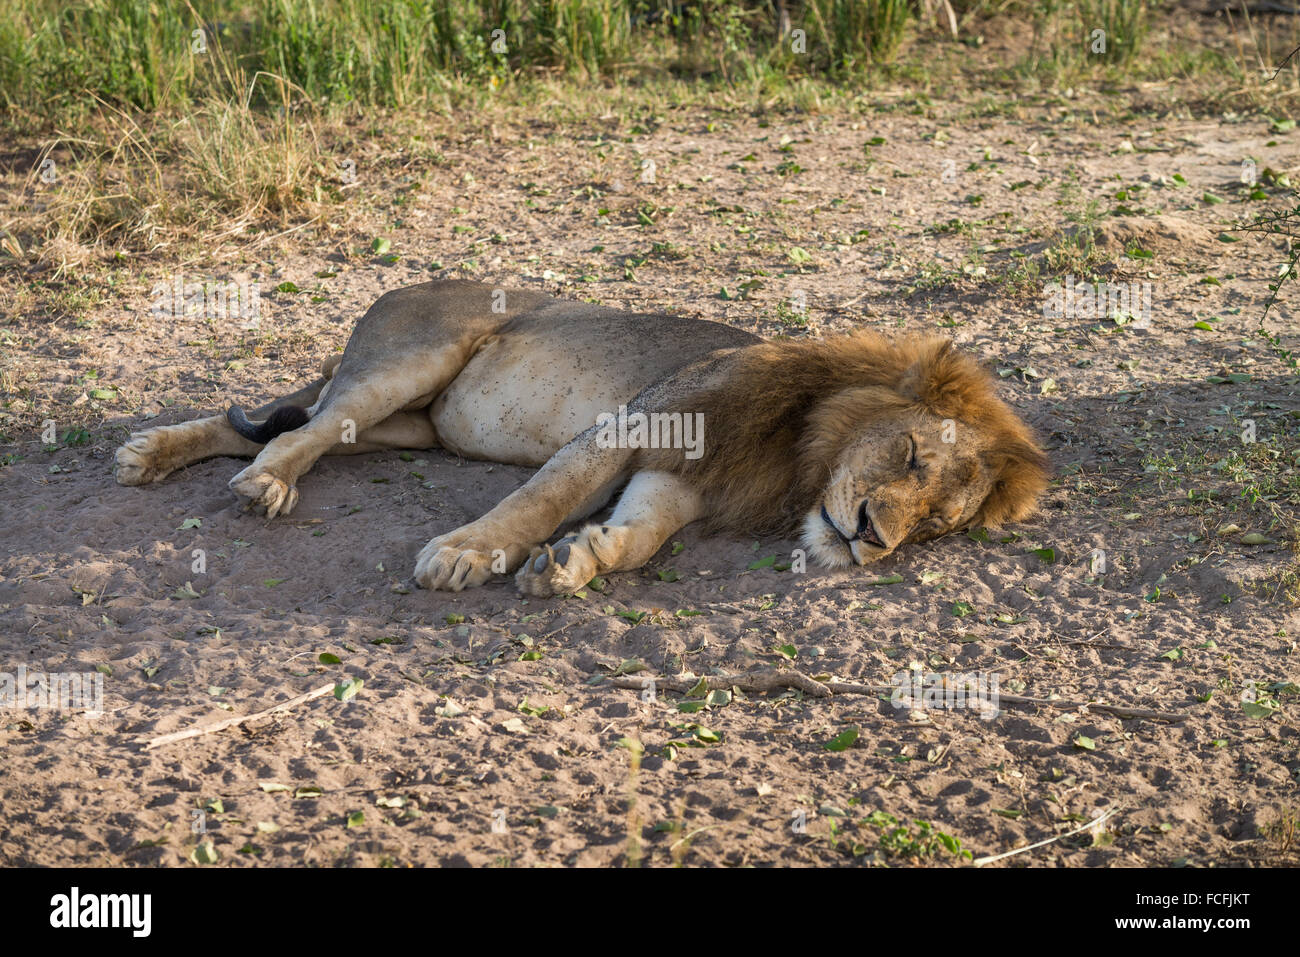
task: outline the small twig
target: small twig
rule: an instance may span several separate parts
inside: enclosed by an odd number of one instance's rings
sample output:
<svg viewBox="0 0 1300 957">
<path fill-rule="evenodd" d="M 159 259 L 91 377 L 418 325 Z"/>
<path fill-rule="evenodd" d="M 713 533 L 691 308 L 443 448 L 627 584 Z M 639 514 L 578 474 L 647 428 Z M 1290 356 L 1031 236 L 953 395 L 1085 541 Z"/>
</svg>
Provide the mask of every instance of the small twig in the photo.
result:
<svg viewBox="0 0 1300 957">
<path fill-rule="evenodd" d="M 1279 75 L 1281 71 L 1292 58 L 1300 51 L 1300 46 L 1291 52 L 1282 62 L 1269 80 L 1270 83 Z M 1282 12 L 1294 14 L 1300 11 L 1294 8 L 1289 9 L 1276 9 L 1270 12 Z M 1269 4 L 1270 8 L 1278 6 L 1273 4 Z"/>
<path fill-rule="evenodd" d="M 930 762 L 937 767 L 940 763 L 947 755 L 951 749 L 956 739 L 954 738 L 948 741 L 943 747 L 939 754 Z"/>
<path fill-rule="evenodd" d="M 1008 694 L 998 691 L 997 699 L 999 706 L 1006 704 L 1033 706 L 1043 706 L 1066 710 L 1088 709 L 1113 714 L 1122 718 L 1143 718 L 1175 723 L 1190 719 L 1192 714 L 1177 712 L 1167 712 L 1069 699 L 1049 699 Z M 894 692 L 896 686 L 875 686 L 836 682 L 828 682 L 827 686 L 835 693 L 877 694 Z"/>
<path fill-rule="evenodd" d="M 1119 811 L 1119 808 L 1112 808 L 1091 821 L 1069 832 L 1020 848 L 994 855 L 987 856 L 976 859 L 971 863 L 977 867 L 1044 846 L 1059 840 L 1075 835 L 1098 825 Z"/>
<path fill-rule="evenodd" d="M 712 829 L 723 827 L 725 825 L 719 824 L 706 825 L 696 829 L 677 841 L 670 845 L 669 849 L 670 855 L 679 846 L 684 843 L 688 844 L 694 837 L 703 832 Z"/>
<path fill-rule="evenodd" d="M 649 676 L 645 677 L 610 677 L 605 679 L 616 687 L 632 690 L 642 690 L 652 681 L 655 687 L 681 692 L 689 691 L 704 681 L 707 690 L 725 690 L 735 687 L 746 692 L 757 693 L 786 688 L 797 689 L 816 697 L 829 697 L 833 692 L 829 685 L 815 680 L 797 671 L 783 672 L 770 671 L 732 676 L 707 676 L 690 678 Z"/>
<path fill-rule="evenodd" d="M 606 678 L 613 686 L 630 690 L 644 690 L 648 682 L 668 690 L 683 692 L 693 689 L 703 681 L 707 690 L 725 690 L 734 687 L 746 692 L 766 692 L 782 688 L 796 689 L 816 698 L 842 694 L 875 696 L 894 693 L 897 685 L 872 685 L 850 682 L 818 681 L 798 671 L 765 671 L 738 675 L 718 675 L 695 677 L 623 676 Z M 1050 707 L 1063 710 L 1087 709 L 1113 714 L 1122 718 L 1141 718 L 1176 723 L 1190 719 L 1192 714 L 1177 712 L 1168 712 L 1068 699 L 1049 699 L 1023 696 L 997 692 L 998 706 L 1005 704 Z"/>
<path fill-rule="evenodd" d="M 1191 714 L 1166 712 L 1068 699 L 1049 699 L 1008 694 L 999 691 L 997 697 L 999 705 L 1003 704 L 1047 706 L 1063 710 L 1089 709 L 1114 714 L 1122 718 L 1146 718 L 1174 723 L 1189 720 Z M 876 686 L 837 682 L 826 682 L 827 686 L 835 693 L 877 694 L 894 692 L 896 686 Z"/>
<path fill-rule="evenodd" d="M 1099 648 L 1107 648 L 1125 650 L 1133 650 L 1131 645 L 1103 642 L 1096 640 L 1107 633 L 1108 629 L 1102 629 L 1087 639 L 1065 640 L 1056 640 L 1060 646 L 1077 646 Z"/>
<path fill-rule="evenodd" d="M 138 738 L 135 743 L 144 745 L 146 751 L 163 745 L 216 732 L 251 721 L 271 716 L 328 694 L 334 690 L 335 685 L 331 683 L 267 709 L 252 714 L 225 719 L 210 725 L 190 728 L 182 731 L 167 734 L 154 739 Z"/>
<path fill-rule="evenodd" d="M 1069 645 L 1088 644 L 1095 641 L 1098 638 L 1106 634 L 1108 629 L 1102 629 L 1085 639 L 1079 639 L 1066 641 L 1061 639 L 1054 632 L 1050 635 L 1057 640 L 1058 644 L 1065 645 Z"/>
<path fill-rule="evenodd" d="M 534 645 L 535 645 L 546 639 L 551 638 L 575 626 L 577 623 L 576 621 L 562 626 L 534 639 Z"/>
</svg>

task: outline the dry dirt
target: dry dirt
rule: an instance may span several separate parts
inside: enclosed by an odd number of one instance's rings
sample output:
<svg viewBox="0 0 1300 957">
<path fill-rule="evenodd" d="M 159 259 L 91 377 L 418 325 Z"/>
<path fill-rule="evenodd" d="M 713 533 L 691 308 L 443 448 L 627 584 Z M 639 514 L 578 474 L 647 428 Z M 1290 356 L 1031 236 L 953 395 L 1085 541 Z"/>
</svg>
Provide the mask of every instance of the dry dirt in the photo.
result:
<svg viewBox="0 0 1300 957">
<path fill-rule="evenodd" d="M 1273 133 L 1261 118 L 1101 118 L 1067 103 L 998 114 L 929 111 L 897 97 L 871 116 L 771 117 L 685 111 L 563 125 L 546 118 L 455 134 L 440 120 L 425 135 L 439 155 L 357 147 L 358 191 L 387 206 L 392 262 L 364 251 L 371 234 L 294 238 L 289 250 L 122 267 L 111 294 L 68 317 L 26 308 L 11 276 L 4 339 L 14 396 L 0 424 L 10 439 L 0 520 L 0 671 L 104 672 L 104 716 L 44 710 L 0 711 L 0 864 L 184 866 L 202 839 L 222 866 L 668 864 L 964 864 L 944 846 L 881 845 L 881 812 L 949 834 L 978 859 L 1067 833 L 1109 810 L 1105 824 L 1002 862 L 1001 867 L 1300 864 L 1284 825 L 1300 809 L 1296 632 L 1289 571 L 1296 499 L 1297 378 L 1253 333 L 1282 253 L 1276 245 L 1219 240 L 1225 226 L 1287 199 L 1246 202 L 1238 179 L 1244 156 L 1279 171 L 1295 165 L 1296 133 Z M 289 391 L 345 342 L 351 324 L 382 291 L 439 275 L 457 275 L 724 321 L 766 335 L 819 335 L 860 326 L 947 331 L 1000 374 L 1005 394 L 1041 432 L 1058 475 L 1039 518 L 981 541 L 957 535 L 851 573 L 779 571 L 796 543 L 704 538 L 688 527 L 646 567 L 572 599 L 522 601 L 508 579 L 459 595 L 422 592 L 409 581 L 416 551 L 430 538 L 474 518 L 528 478 L 528 471 L 426 451 L 324 459 L 303 482 L 296 513 L 275 522 L 240 512 L 225 484 L 243 463 L 211 459 L 146 489 L 114 485 L 111 453 L 130 431 Z M 695 713 L 600 682 L 620 666 L 666 676 L 779 668 L 881 685 L 914 663 L 927 671 L 996 672 L 1005 691 L 1187 713 L 1175 725 L 1071 709 L 1007 705 L 1000 714 L 895 708 L 887 698 L 745 694 Z M 1102 275 L 1154 287 L 1150 328 L 1089 317 L 1044 318 L 1042 276 L 1016 275 L 1018 262 L 1042 263 L 1095 199 Z M 260 331 L 200 317 L 150 318 L 150 288 L 179 274 L 189 281 L 254 274 L 265 284 Z M 136 741 L 261 710 L 322 685 L 357 677 L 365 686 L 346 703 L 327 695 L 276 717 L 146 751 Z M 1228 460 L 1238 453 L 1274 477 L 1252 504 Z M 1271 685 L 1280 710 L 1258 718 L 1242 705 L 1249 681 Z M 61 447 L 47 452 L 38 430 L 54 418 Z M 824 746 L 851 727 L 858 740 L 842 752 Z M 1258 447 L 1242 449 L 1245 419 L 1255 422 Z M 88 441 L 62 445 L 65 430 L 85 427 Z M 645 747 L 636 772 L 624 738 Z"/>
</svg>

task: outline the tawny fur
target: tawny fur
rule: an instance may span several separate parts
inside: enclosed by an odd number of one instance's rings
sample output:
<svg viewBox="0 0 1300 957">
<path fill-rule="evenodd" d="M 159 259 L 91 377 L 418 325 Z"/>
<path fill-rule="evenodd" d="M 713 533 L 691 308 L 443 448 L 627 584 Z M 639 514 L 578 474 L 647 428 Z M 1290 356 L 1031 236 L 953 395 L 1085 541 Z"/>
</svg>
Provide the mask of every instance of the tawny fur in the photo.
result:
<svg viewBox="0 0 1300 957">
<path fill-rule="evenodd" d="M 259 445 L 220 415 L 134 434 L 116 455 L 118 481 L 129 486 L 155 482 L 193 462 L 216 455 L 256 455 L 229 485 L 249 507 L 288 515 L 299 500 L 298 481 L 322 455 L 439 445 L 468 457 L 539 467 L 538 473 L 480 518 L 432 538 L 416 557 L 415 580 L 426 587 L 460 590 L 515 568 L 520 590 L 537 597 L 558 593 L 586 574 L 641 567 L 673 532 L 693 520 L 743 536 L 798 533 L 809 559 L 833 569 L 879 561 L 901 547 L 977 524 L 996 526 L 1029 516 L 1047 481 L 1047 462 L 1030 431 L 996 395 L 993 378 L 941 337 L 890 339 L 868 332 L 821 342 L 763 341 L 730 326 L 666 315 L 637 314 L 460 280 L 431 282 L 385 293 L 358 322 L 341 357 L 327 361 L 324 378 L 251 414 L 273 433 L 289 408 L 305 410 L 310 420 Z M 704 416 L 703 457 L 686 458 L 687 449 L 643 449 L 605 442 L 597 422 L 622 406 L 644 412 Z M 595 512 L 626 484 L 612 517 L 547 546 L 556 530 Z M 253 438 L 270 437 L 248 422 Z"/>
<path fill-rule="evenodd" d="M 643 450 L 644 466 L 681 475 L 704 496 L 708 528 L 742 534 L 791 534 L 819 499 L 840 454 L 864 424 L 886 412 L 919 407 L 942 419 L 951 419 L 980 433 L 988 445 L 985 460 L 994 477 L 991 491 L 972 524 L 996 527 L 1030 516 L 1049 479 L 1048 462 L 1028 428 L 996 394 L 994 380 L 976 361 L 954 349 L 950 340 L 938 337 L 888 339 L 870 331 L 818 342 L 773 341 L 745 348 L 724 385 L 679 402 L 672 411 L 704 413 L 708 434 L 703 457 L 688 461 L 676 450 Z"/>
</svg>

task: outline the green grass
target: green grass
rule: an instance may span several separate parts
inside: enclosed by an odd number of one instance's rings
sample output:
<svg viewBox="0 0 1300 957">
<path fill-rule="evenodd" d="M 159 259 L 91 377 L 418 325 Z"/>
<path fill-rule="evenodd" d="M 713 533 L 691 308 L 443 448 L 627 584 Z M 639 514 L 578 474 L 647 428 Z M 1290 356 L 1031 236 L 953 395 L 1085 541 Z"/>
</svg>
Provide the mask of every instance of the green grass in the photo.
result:
<svg viewBox="0 0 1300 957">
<path fill-rule="evenodd" d="M 58 182 L 28 178 L 14 189 L 38 197 L 0 230 L 0 265 L 28 262 L 30 253 L 65 267 L 92 246 L 130 252 L 191 240 L 283 231 L 342 208 L 339 165 L 395 128 L 431 114 L 470 118 L 541 110 L 556 125 L 590 120 L 593 108 L 631 121 L 625 136 L 650 131 L 680 105 L 712 105 L 768 112 L 927 113 L 952 91 L 1017 88 L 1051 99 L 1069 84 L 1132 89 L 1137 80 L 1182 78 L 1197 96 L 1217 82 L 1222 91 L 1216 107 L 1272 104 L 1277 118 L 1300 92 L 1297 65 L 1265 85 L 1258 64 L 1281 61 L 1285 28 L 1244 23 L 1214 50 L 1188 41 L 1143 44 L 1156 13 L 1137 0 L 955 0 L 961 43 L 916 15 L 916 0 L 789 0 L 790 32 L 782 36 L 769 3 L 764 0 L 187 0 L 174 4 L 148 0 L 12 0 L 0 6 L 0 129 L 42 150 L 36 162 L 57 161 Z M 1092 259 L 1086 228 L 1032 262 L 1018 262 L 1006 278 L 1008 287 L 1030 285 L 1044 273 L 1083 272 Z M 989 57 L 976 42 L 993 18 L 1020 41 L 1012 53 Z M 1091 54 L 1084 43 L 1093 22 L 1109 37 L 1106 55 Z M 918 290 L 983 275 L 922 274 Z M 400 144 L 413 158 L 436 149 L 412 132 Z M 645 207 L 636 221 L 647 228 L 672 211 Z M 791 182 L 806 173 L 793 155 L 780 168 Z M 1093 109 L 1123 111 L 1128 92 Z M 1178 29 L 1180 18 L 1165 12 L 1159 28 Z M 988 96 L 974 115 L 990 115 Z"/>
<path fill-rule="evenodd" d="M 1300 93 L 1300 66 L 1269 82 L 1260 68 L 1280 62 L 1300 34 L 1300 25 L 1233 18 L 1230 41 L 1208 45 L 1186 31 L 1186 16 L 1139 0 L 956 0 L 958 43 L 944 27 L 919 18 L 917 0 L 788 0 L 790 32 L 782 36 L 767 0 L 334 0 L 79 0 L 11 0 L 0 7 L 0 114 L 36 128 L 99 112 L 98 99 L 127 111 L 183 110 L 226 91 L 227 73 L 274 74 L 317 108 L 350 104 L 398 108 L 444 104 L 449 91 L 468 84 L 488 94 L 544 77 L 630 84 L 663 77 L 711 80 L 721 88 L 763 101 L 798 78 L 816 78 L 838 88 L 899 82 L 922 91 L 1010 84 L 1050 89 L 1184 78 L 1219 86 L 1237 102 L 1292 102 Z M 1011 52 L 991 57 L 979 50 L 986 24 L 997 18 L 1013 41 Z M 280 106 L 275 92 L 254 88 L 250 107 L 271 110 Z M 827 90 L 803 89 L 800 106 L 816 109 Z"/>
<path fill-rule="evenodd" d="M 648 69 L 723 77 L 798 74 L 861 75 L 868 66 L 891 59 L 900 46 L 911 12 L 905 0 L 809 0 L 792 6 L 801 39 L 777 36 L 771 11 L 762 3 L 714 0 L 676 6 L 668 0 L 265 0 L 252 3 L 218 0 L 158 4 L 149 0 L 12 0 L 0 10 L 0 107 L 11 113 L 63 117 L 94 107 L 86 91 L 118 107 L 148 111 L 186 107 L 224 89 L 225 74 L 236 68 L 251 77 L 266 72 L 281 77 L 314 103 L 357 103 L 401 108 L 440 94 L 456 79 L 469 79 L 495 88 L 516 78 L 544 72 L 629 78 Z M 254 90 L 253 105 L 275 107 L 276 99 Z"/>
</svg>

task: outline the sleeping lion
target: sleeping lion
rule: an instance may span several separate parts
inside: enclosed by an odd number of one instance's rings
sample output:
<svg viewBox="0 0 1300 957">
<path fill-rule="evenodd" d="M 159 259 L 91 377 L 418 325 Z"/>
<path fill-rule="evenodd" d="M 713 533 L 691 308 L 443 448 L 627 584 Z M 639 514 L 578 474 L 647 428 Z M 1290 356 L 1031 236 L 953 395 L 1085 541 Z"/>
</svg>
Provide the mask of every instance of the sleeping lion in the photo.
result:
<svg viewBox="0 0 1300 957">
<path fill-rule="evenodd" d="M 1048 479 L 1047 460 L 1027 426 L 996 396 L 992 377 L 941 337 L 892 340 L 866 332 L 823 341 L 766 341 L 720 323 L 658 314 L 635 314 L 530 292 L 459 280 L 426 283 L 385 293 L 358 322 L 342 355 L 325 360 L 320 379 L 247 415 L 241 410 L 133 434 L 116 454 L 116 479 L 125 486 L 157 482 L 178 468 L 212 456 L 256 457 L 228 483 L 241 499 L 272 517 L 290 512 L 299 500 L 298 482 L 321 455 L 441 447 L 464 457 L 539 468 L 531 479 L 479 519 L 432 539 L 418 555 L 414 578 L 423 587 L 459 591 L 513 570 L 520 591 L 536 597 L 571 593 L 598 575 L 641 567 L 681 527 L 698 519 L 712 531 L 754 536 L 799 534 L 809 557 L 830 568 L 866 565 L 901 547 L 975 525 L 997 526 L 1029 516 Z M 575 524 L 606 506 L 619 493 L 611 515 L 603 521 Z M 552 544 L 557 529 L 574 525 Z"/>
</svg>

